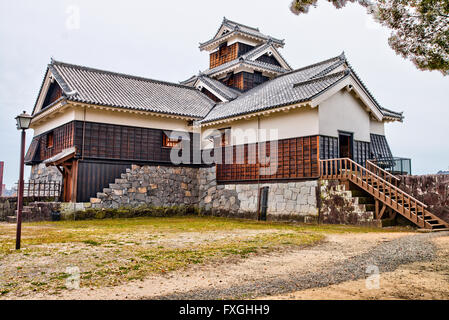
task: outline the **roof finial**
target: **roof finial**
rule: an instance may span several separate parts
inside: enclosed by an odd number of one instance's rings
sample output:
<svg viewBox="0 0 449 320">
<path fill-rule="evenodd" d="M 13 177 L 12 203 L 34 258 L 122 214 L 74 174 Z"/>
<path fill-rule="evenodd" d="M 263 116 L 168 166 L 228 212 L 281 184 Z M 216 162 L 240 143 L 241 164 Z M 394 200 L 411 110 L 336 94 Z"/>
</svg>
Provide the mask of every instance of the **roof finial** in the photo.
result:
<svg viewBox="0 0 449 320">
<path fill-rule="evenodd" d="M 343 51 L 340 56 L 340 59 L 345 60 L 346 60 L 345 52 Z"/>
</svg>

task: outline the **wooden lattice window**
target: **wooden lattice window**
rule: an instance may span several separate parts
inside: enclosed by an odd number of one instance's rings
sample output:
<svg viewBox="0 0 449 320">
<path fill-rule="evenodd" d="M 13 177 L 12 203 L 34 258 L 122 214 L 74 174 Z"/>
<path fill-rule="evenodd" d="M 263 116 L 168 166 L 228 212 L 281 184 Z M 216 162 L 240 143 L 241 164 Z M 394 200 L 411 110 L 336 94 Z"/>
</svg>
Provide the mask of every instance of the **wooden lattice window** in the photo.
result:
<svg viewBox="0 0 449 320">
<path fill-rule="evenodd" d="M 54 144 L 54 135 L 53 131 L 47 134 L 47 148 L 53 148 Z"/>
<path fill-rule="evenodd" d="M 172 148 L 181 146 L 180 145 L 181 139 L 178 138 L 176 139 L 171 138 L 164 133 L 163 136 L 163 147 Z"/>
</svg>

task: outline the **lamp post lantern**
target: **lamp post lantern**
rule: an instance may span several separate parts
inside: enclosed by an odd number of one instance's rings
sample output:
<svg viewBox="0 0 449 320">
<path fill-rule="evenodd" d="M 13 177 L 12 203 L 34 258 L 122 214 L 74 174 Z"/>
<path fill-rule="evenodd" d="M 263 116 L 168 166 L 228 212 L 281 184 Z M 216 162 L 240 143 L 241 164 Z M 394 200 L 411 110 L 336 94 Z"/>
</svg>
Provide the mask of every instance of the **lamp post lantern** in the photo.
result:
<svg viewBox="0 0 449 320">
<path fill-rule="evenodd" d="M 25 154 L 26 132 L 25 132 L 29 127 L 31 122 L 32 116 L 28 115 L 24 110 L 23 113 L 19 115 L 15 118 L 17 123 L 16 124 L 18 130 L 22 130 L 21 138 L 20 161 L 20 171 L 18 185 L 18 190 L 17 213 L 17 220 L 16 243 L 16 250 L 20 249 L 21 235 L 21 228 L 22 216 L 23 204 L 24 182 L 24 158 Z"/>
</svg>

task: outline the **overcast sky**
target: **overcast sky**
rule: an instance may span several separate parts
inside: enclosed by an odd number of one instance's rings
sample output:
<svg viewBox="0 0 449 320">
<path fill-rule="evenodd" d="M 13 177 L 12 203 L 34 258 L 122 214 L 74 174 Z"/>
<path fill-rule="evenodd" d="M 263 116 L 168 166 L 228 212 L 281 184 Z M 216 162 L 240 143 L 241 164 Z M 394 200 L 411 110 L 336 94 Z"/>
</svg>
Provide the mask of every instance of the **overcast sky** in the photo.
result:
<svg viewBox="0 0 449 320">
<path fill-rule="evenodd" d="M 297 16 L 288 11 L 290 0 L 252 0 L 130 1 L 93 0 L 89 1 L 0 0 L 0 161 L 5 161 L 5 182 L 9 188 L 18 180 L 20 135 L 15 128 L 14 117 L 23 110 L 31 112 L 46 69 L 51 57 L 61 61 L 168 81 L 179 82 L 208 67 L 208 54 L 198 50 L 198 43 L 211 39 L 225 16 L 231 20 L 259 28 L 262 32 L 285 40 L 285 48 L 280 51 L 294 69 L 338 55 L 344 50 L 351 64 L 383 107 L 404 112 L 405 122 L 387 124 L 387 138 L 394 155 L 412 158 L 412 169 L 415 174 L 433 173 L 449 167 L 449 77 L 444 78 L 440 73 L 419 71 L 409 62 L 396 55 L 387 44 L 388 30 L 378 27 L 360 6 L 352 4 L 338 11 L 324 0 L 319 1 L 319 6 L 307 15 Z M 29 144 L 32 134 L 30 129 L 27 139 Z M 79 21 L 75 18 L 79 10 Z"/>
</svg>

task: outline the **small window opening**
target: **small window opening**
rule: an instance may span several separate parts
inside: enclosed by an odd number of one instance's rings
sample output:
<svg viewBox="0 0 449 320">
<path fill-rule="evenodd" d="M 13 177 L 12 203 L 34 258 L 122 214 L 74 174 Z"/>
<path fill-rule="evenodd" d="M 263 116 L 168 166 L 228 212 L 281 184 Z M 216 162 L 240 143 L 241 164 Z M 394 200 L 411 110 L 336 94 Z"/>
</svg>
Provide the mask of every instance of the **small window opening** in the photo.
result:
<svg viewBox="0 0 449 320">
<path fill-rule="evenodd" d="M 163 147 L 172 148 L 176 147 L 180 147 L 180 145 L 181 139 L 177 138 L 178 139 L 174 139 L 169 137 L 165 134 L 163 134 Z"/>
<path fill-rule="evenodd" d="M 55 133 L 51 132 L 47 134 L 47 148 L 52 148 L 54 144 L 54 134 Z"/>
</svg>

